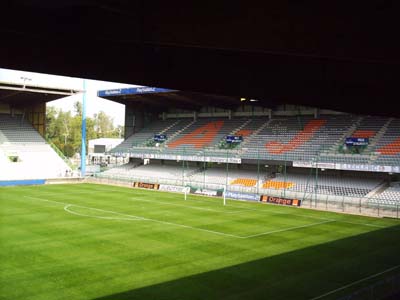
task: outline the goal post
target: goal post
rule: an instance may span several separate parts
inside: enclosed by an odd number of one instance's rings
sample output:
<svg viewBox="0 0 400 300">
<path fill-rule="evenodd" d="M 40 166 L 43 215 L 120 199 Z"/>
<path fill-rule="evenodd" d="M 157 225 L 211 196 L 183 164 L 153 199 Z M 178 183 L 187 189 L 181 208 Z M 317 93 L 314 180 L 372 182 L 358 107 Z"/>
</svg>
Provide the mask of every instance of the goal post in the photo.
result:
<svg viewBox="0 0 400 300">
<path fill-rule="evenodd" d="M 226 186 L 224 186 L 223 189 L 223 204 L 225 207 L 226 203 Z"/>
</svg>

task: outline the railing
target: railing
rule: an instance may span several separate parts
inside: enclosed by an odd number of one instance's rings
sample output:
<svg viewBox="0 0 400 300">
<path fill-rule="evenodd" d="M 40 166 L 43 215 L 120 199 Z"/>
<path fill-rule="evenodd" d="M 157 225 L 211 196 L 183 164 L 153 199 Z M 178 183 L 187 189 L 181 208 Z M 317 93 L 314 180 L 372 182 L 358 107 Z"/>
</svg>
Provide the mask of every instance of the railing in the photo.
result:
<svg viewBox="0 0 400 300">
<path fill-rule="evenodd" d="M 316 192 L 295 191 L 287 189 L 278 189 L 262 188 L 261 183 L 261 179 L 254 187 L 246 187 L 238 185 L 230 185 L 230 180 L 223 180 L 223 183 L 208 182 L 206 175 L 204 180 L 200 181 L 189 178 L 186 174 L 180 178 L 170 178 L 154 177 L 138 176 L 110 175 L 99 173 L 94 176 L 105 181 L 119 181 L 131 183 L 135 181 L 148 183 L 165 184 L 179 186 L 195 186 L 201 188 L 216 190 L 224 189 L 225 185 L 227 191 L 237 192 L 250 194 L 263 195 L 288 199 L 297 199 L 302 201 L 301 207 L 322 210 L 380 217 L 385 217 L 400 218 L 400 203 L 399 199 L 395 204 L 387 204 L 383 203 L 384 200 L 377 197 L 363 197 L 341 196 Z"/>
<path fill-rule="evenodd" d="M 49 140 L 47 140 L 47 142 L 51 147 L 59 156 L 72 170 L 76 170 L 77 167 L 73 164 L 71 162 L 62 152 L 63 151 L 59 150 L 57 146 Z"/>
</svg>

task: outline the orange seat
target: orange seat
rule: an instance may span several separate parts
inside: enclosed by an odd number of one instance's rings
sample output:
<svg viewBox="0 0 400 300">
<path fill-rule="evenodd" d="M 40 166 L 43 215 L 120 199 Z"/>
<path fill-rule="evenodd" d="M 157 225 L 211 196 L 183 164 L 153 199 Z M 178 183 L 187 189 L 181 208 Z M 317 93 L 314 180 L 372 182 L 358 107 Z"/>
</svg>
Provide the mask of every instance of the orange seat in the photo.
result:
<svg viewBox="0 0 400 300">
<path fill-rule="evenodd" d="M 376 133 L 375 131 L 369 130 L 359 130 L 355 131 L 352 135 L 353 137 L 360 138 L 369 138 L 373 137 Z"/>
<path fill-rule="evenodd" d="M 318 119 L 319 120 L 313 120 L 307 123 L 303 130 L 298 133 L 293 139 L 286 144 L 276 141 L 268 142 L 265 146 L 270 154 L 282 154 L 293 150 L 297 148 L 306 142 L 310 140 L 318 129 L 325 125 L 326 120 L 322 120 Z"/>
<path fill-rule="evenodd" d="M 256 179 L 242 178 L 238 178 L 234 180 L 229 184 L 234 185 L 242 185 L 248 187 L 252 187 L 256 185 L 257 181 Z"/>
<path fill-rule="evenodd" d="M 288 189 L 294 186 L 295 184 L 292 182 L 285 182 L 269 180 L 264 183 L 262 187 L 265 188 L 283 189 Z"/>
<path fill-rule="evenodd" d="M 201 127 L 196 129 L 192 132 L 181 137 L 176 140 L 169 143 L 168 147 L 172 148 L 176 148 L 177 146 L 184 145 L 193 145 L 196 149 L 202 148 L 211 144 L 223 125 L 225 121 L 214 121 L 216 122 L 211 122 Z"/>
<path fill-rule="evenodd" d="M 245 137 L 250 135 L 253 131 L 251 130 L 241 129 L 243 130 L 240 130 L 234 133 L 236 134 L 234 135 L 241 136 Z"/>
<path fill-rule="evenodd" d="M 384 146 L 376 151 L 384 155 L 395 155 L 400 153 L 400 138 L 397 138 L 396 140 L 389 144 Z"/>
</svg>

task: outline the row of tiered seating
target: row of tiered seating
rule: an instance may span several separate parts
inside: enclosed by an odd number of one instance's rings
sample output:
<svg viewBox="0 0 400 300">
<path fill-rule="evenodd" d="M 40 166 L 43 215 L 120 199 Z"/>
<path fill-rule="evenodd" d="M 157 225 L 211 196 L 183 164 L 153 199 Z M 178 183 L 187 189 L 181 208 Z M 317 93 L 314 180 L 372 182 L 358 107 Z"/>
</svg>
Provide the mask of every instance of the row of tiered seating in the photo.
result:
<svg viewBox="0 0 400 300">
<path fill-rule="evenodd" d="M 400 120 L 396 119 L 365 117 L 357 117 L 349 115 L 340 115 L 336 116 L 326 116 L 316 119 L 310 116 L 296 117 L 279 117 L 269 120 L 265 118 L 243 119 L 200 118 L 196 121 L 182 120 L 157 121 L 133 135 L 126 140 L 113 151 L 118 152 L 124 152 L 124 150 L 131 152 L 161 153 L 166 154 L 219 156 L 224 157 L 231 155 L 245 159 L 256 159 L 298 161 L 312 161 L 338 163 L 389 165 L 393 166 L 400 165 Z M 338 153 L 338 150 L 347 136 L 369 137 L 372 141 L 363 154 Z M 228 134 L 242 134 L 244 138 L 243 146 L 239 146 L 232 150 L 219 149 L 219 146 Z M 154 134 L 165 132 L 169 138 L 163 146 L 158 148 L 142 149 L 144 142 L 152 138 Z"/>
<path fill-rule="evenodd" d="M 180 153 L 190 155 L 194 155 L 204 148 L 211 148 L 216 146 L 222 140 L 234 130 L 239 127 L 247 121 L 247 119 L 230 119 L 232 120 L 224 119 L 206 118 L 204 119 L 199 119 L 188 127 L 173 139 L 167 141 L 166 148 L 162 153 Z"/>
<path fill-rule="evenodd" d="M 135 146 L 143 146 L 146 141 L 153 138 L 155 134 L 159 134 L 165 132 L 163 131 L 172 130 L 173 133 L 178 130 L 182 123 L 184 123 L 184 120 L 170 119 L 166 120 L 158 120 L 149 124 L 150 125 L 146 126 L 139 131 L 129 137 L 125 140 L 111 151 L 116 153 L 121 152 L 128 152 Z"/>
<path fill-rule="evenodd" d="M 382 179 L 378 178 L 362 178 L 336 175 L 332 174 L 327 175 L 323 174 L 319 174 L 318 177 L 307 174 L 295 173 L 289 173 L 285 175 L 280 174 L 269 182 L 290 183 L 290 185 L 286 185 L 287 190 L 305 193 L 318 193 L 324 195 L 349 196 L 352 197 L 361 197 L 365 196 L 380 184 L 382 183 Z M 270 185 L 268 188 L 275 188 Z"/>
<path fill-rule="evenodd" d="M 381 193 L 369 200 L 369 203 L 374 204 L 387 205 L 396 206 L 400 206 L 400 186 L 391 186 L 386 189 Z"/>
<path fill-rule="evenodd" d="M 183 167 L 177 164 L 151 164 L 143 165 L 136 167 L 129 164 L 107 170 L 99 176 L 107 177 L 111 176 L 133 180 L 145 181 L 160 182 L 165 182 L 165 180 L 182 180 L 183 176 L 188 176 L 197 170 L 197 168 L 193 166 L 186 167 L 188 166 Z"/>
<path fill-rule="evenodd" d="M 376 151 L 379 155 L 377 160 L 373 163 L 383 165 L 391 165 L 400 166 L 400 119 L 392 119 L 389 124 L 388 127 L 382 137 L 377 141 L 376 146 Z"/>
<path fill-rule="evenodd" d="M 221 188 L 227 184 L 230 189 L 238 189 L 245 192 L 255 192 L 255 187 L 259 187 L 258 192 L 268 194 L 269 191 L 288 191 L 297 192 L 305 195 L 317 193 L 321 195 L 329 195 L 355 197 L 364 197 L 383 183 L 384 179 L 383 175 L 378 175 L 374 173 L 365 173 L 353 175 L 349 173 L 346 175 L 333 171 L 320 172 L 317 176 L 299 169 L 292 169 L 288 170 L 287 174 L 277 174 L 273 179 L 271 174 L 258 174 L 257 170 L 235 169 L 228 169 L 219 167 L 202 170 L 194 166 L 189 167 L 171 163 L 166 165 L 155 164 L 151 164 L 135 168 L 124 166 L 112 169 L 102 173 L 102 176 L 112 176 L 130 179 L 164 183 L 173 180 L 180 185 L 204 185 L 216 188 Z"/>
<path fill-rule="evenodd" d="M 195 173 L 187 179 L 192 183 L 202 183 L 205 181 L 206 183 L 218 185 L 221 187 L 227 184 L 234 185 L 242 185 L 248 187 L 256 185 L 257 181 L 257 173 L 253 170 L 233 169 L 219 168 L 211 168 Z"/>
<path fill-rule="evenodd" d="M 21 115 L 11 116 L 7 114 L 0 114 L 0 153 L 2 158 L 0 161 L 0 180 L 35 179 L 56 178 L 63 177 L 72 170 L 58 155 L 36 130 L 27 121 L 23 119 Z M 17 162 L 12 162 L 8 157 L 13 157 L 17 158 Z"/>
<path fill-rule="evenodd" d="M 250 159 L 256 159 L 258 158 L 272 160 L 312 160 L 319 153 L 325 149 L 331 147 L 340 140 L 353 123 L 351 117 L 347 116 L 338 116 L 336 117 L 330 117 L 315 119 L 308 117 L 303 117 L 300 119 L 293 117 L 272 119 L 267 127 L 251 137 L 246 144 L 246 151 L 242 157 Z"/>
</svg>

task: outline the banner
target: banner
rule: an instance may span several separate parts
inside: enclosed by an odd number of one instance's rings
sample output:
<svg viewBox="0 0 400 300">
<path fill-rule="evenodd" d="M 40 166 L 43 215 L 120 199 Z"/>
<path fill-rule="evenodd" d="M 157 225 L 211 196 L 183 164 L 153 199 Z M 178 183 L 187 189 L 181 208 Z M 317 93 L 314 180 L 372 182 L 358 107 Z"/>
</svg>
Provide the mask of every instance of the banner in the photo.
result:
<svg viewBox="0 0 400 300">
<path fill-rule="evenodd" d="M 192 194 L 196 194 L 210 196 L 222 196 L 222 191 L 212 190 L 199 188 L 195 188 L 191 187 L 190 189 L 190 193 Z"/>
<path fill-rule="evenodd" d="M 164 134 L 156 134 L 153 139 L 155 140 L 153 141 L 159 142 L 163 142 L 167 140 L 167 136 Z"/>
<path fill-rule="evenodd" d="M 345 141 L 345 144 L 348 146 L 367 146 L 369 143 L 369 138 L 363 138 L 351 137 L 347 137 Z"/>
<path fill-rule="evenodd" d="M 164 191 L 173 192 L 182 193 L 189 192 L 190 190 L 190 188 L 188 187 L 177 186 L 162 184 L 159 185 L 159 190 Z"/>
<path fill-rule="evenodd" d="M 289 199 L 277 197 L 268 196 L 266 195 L 262 195 L 261 197 L 261 201 L 264 202 L 282 205 L 293 206 L 301 206 L 301 200 L 295 199 Z"/>
<path fill-rule="evenodd" d="M 159 184 L 146 183 L 140 182 L 134 182 L 133 185 L 133 187 L 138 188 L 150 189 L 157 190 L 159 189 Z"/>
<path fill-rule="evenodd" d="M 227 191 L 226 190 L 225 195 L 227 198 L 245 200 L 256 201 L 260 201 L 260 196 L 256 194 L 241 193 L 237 192 Z"/>
<path fill-rule="evenodd" d="M 138 87 L 134 88 L 123 88 L 107 90 L 102 90 L 98 91 L 98 97 L 117 96 L 124 95 L 139 94 L 160 93 L 165 93 L 177 91 L 175 90 L 161 88 L 151 87 Z"/>
<path fill-rule="evenodd" d="M 336 168 L 335 163 L 324 162 L 320 162 L 302 161 L 293 161 L 293 167 L 313 168 L 317 168 L 315 167 L 326 169 L 334 169 Z"/>
<path fill-rule="evenodd" d="M 210 162 L 229 163 L 233 163 L 237 164 L 241 163 L 241 158 L 233 157 L 213 157 L 200 155 L 186 156 L 169 154 L 153 153 L 155 154 L 145 153 L 130 153 L 129 156 L 132 157 L 145 159 L 143 158 L 164 159 L 168 160 L 189 161 Z M 148 150 L 144 150 L 142 151 L 146 151 Z"/>
<path fill-rule="evenodd" d="M 241 143 L 243 141 L 243 137 L 241 136 L 230 135 L 226 136 L 226 142 L 229 143 Z"/>
</svg>

